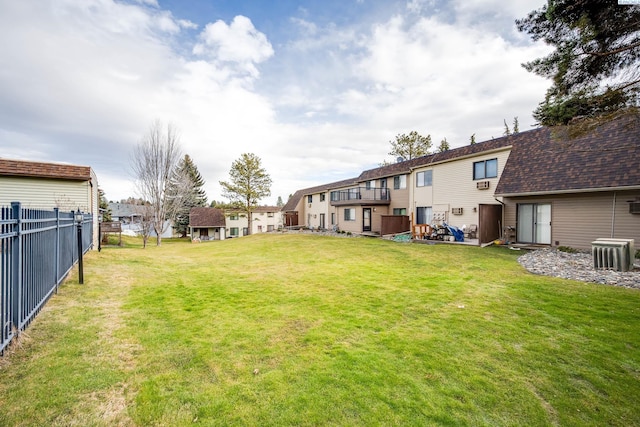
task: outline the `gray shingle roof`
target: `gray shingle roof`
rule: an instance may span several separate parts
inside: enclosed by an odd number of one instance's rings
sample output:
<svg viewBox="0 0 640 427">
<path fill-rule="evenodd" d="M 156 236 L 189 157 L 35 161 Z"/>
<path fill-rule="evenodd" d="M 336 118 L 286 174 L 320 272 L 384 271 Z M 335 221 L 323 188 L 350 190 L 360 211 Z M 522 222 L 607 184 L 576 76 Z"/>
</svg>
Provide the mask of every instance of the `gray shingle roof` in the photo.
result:
<svg viewBox="0 0 640 427">
<path fill-rule="evenodd" d="M 348 179 L 330 183 L 304 189 L 296 191 L 292 196 L 282 208 L 281 211 L 284 212 L 288 212 L 295 211 L 297 206 L 300 199 L 306 195 L 318 193 L 328 191 L 332 189 L 355 184 L 359 181 L 356 177 Z"/>
<path fill-rule="evenodd" d="M 588 191 L 617 188 L 640 187 L 640 115 L 628 115 L 606 123 L 591 131 L 573 139 L 563 135 L 562 128 L 552 130 L 545 128 L 523 133 L 521 140 L 515 143 L 496 189 L 496 195 L 539 194 L 559 192 Z"/>
</svg>

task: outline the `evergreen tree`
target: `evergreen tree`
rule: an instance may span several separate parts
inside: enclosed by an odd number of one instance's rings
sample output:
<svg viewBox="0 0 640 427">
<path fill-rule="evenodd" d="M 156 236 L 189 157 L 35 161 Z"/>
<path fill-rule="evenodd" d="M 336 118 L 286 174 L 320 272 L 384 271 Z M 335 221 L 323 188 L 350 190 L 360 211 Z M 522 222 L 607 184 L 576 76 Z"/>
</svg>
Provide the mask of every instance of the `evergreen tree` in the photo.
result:
<svg viewBox="0 0 640 427">
<path fill-rule="evenodd" d="M 423 136 L 415 131 L 411 131 L 408 135 L 404 134 L 397 134 L 395 141 L 390 141 L 391 149 L 389 155 L 403 158 L 404 160 L 408 160 L 429 154 L 432 144 L 431 135 Z"/>
<path fill-rule="evenodd" d="M 270 188 L 272 181 L 268 173 L 261 165 L 261 159 L 253 153 L 243 153 L 241 157 L 233 162 L 230 171 L 230 182 L 220 181 L 223 191 L 223 195 L 228 198 L 233 202 L 237 202 L 242 204 L 242 210 L 247 214 L 249 234 L 251 233 L 252 221 L 252 212 L 262 198 L 269 196 L 271 192 Z"/>
<path fill-rule="evenodd" d="M 441 142 L 438 148 L 438 152 L 442 153 L 443 152 L 447 151 L 450 149 L 450 145 L 445 137 Z"/>
<path fill-rule="evenodd" d="M 105 222 L 111 222 L 112 220 L 112 213 L 109 207 L 109 204 L 102 189 L 98 188 L 99 202 L 99 208 L 102 212 L 102 221 Z"/>
<path fill-rule="evenodd" d="M 207 206 L 207 197 L 203 187 L 205 182 L 197 168 L 191 157 L 187 154 L 179 163 L 175 175 L 178 177 L 185 177 L 189 183 L 188 196 L 183 199 L 183 204 L 179 211 L 174 224 L 176 231 L 181 237 L 185 237 L 188 231 L 189 223 L 189 214 L 192 207 L 202 207 Z"/>
<path fill-rule="evenodd" d="M 470 145 L 472 145 L 476 143 L 475 137 L 475 133 L 470 136 Z"/>
<path fill-rule="evenodd" d="M 555 49 L 545 57 L 536 59 L 522 65 L 529 71 L 552 80 L 552 85 L 548 90 L 544 100 L 534 112 L 534 118 L 541 124 L 547 126 L 566 124 L 576 117 L 590 117 L 597 118 L 607 116 L 627 107 L 638 107 L 640 87 L 640 69 L 637 64 L 640 59 L 640 5 L 623 5 L 613 0 L 550 0 L 541 9 L 530 12 L 527 17 L 516 22 L 519 31 L 528 33 L 534 41 L 542 40 Z"/>
</svg>

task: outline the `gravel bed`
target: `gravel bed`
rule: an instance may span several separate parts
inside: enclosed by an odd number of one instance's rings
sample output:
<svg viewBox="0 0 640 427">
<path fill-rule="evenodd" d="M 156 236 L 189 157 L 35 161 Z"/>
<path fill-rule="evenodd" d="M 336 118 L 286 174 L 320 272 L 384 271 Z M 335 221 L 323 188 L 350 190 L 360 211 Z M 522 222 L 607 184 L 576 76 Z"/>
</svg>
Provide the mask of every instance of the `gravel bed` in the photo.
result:
<svg viewBox="0 0 640 427">
<path fill-rule="evenodd" d="M 637 258 L 634 270 L 626 272 L 620 272 L 609 270 L 595 270 L 593 267 L 593 261 L 590 253 L 581 252 L 575 253 L 569 253 L 560 251 L 553 249 L 542 249 L 529 252 L 519 257 L 518 262 L 529 271 L 535 274 L 551 276 L 600 284 L 614 285 L 623 287 L 640 289 L 640 266 Z"/>
</svg>

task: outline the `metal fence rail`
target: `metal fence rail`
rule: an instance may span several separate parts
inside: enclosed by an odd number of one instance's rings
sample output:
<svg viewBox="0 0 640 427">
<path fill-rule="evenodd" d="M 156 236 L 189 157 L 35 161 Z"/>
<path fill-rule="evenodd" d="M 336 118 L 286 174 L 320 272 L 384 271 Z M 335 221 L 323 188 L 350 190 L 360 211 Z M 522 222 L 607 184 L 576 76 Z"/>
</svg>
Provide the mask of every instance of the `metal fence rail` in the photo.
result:
<svg viewBox="0 0 640 427">
<path fill-rule="evenodd" d="M 11 207 L 0 207 L 0 355 L 9 344 L 34 318 L 78 260 L 77 226 L 73 212 L 61 212 L 57 209 L 50 211 L 30 209 L 23 209 L 19 203 L 12 203 Z M 82 252 L 89 250 L 92 245 L 92 215 L 83 214 L 82 227 Z"/>
</svg>

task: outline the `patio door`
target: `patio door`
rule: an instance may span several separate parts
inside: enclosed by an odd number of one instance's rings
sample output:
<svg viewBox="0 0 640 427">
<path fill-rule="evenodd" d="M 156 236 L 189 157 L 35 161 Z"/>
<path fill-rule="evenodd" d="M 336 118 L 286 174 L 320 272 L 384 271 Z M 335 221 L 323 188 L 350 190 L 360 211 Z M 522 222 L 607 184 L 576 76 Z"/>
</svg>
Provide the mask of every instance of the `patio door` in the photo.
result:
<svg viewBox="0 0 640 427">
<path fill-rule="evenodd" d="M 518 204 L 517 241 L 524 243 L 551 244 L 551 204 L 533 204 Z"/>
<path fill-rule="evenodd" d="M 363 208 L 363 232 L 371 231 L 371 208 Z"/>
<path fill-rule="evenodd" d="M 320 222 L 319 227 L 320 229 L 324 229 L 326 228 L 325 219 L 325 215 L 326 214 L 322 213 L 320 215 Z"/>
</svg>

